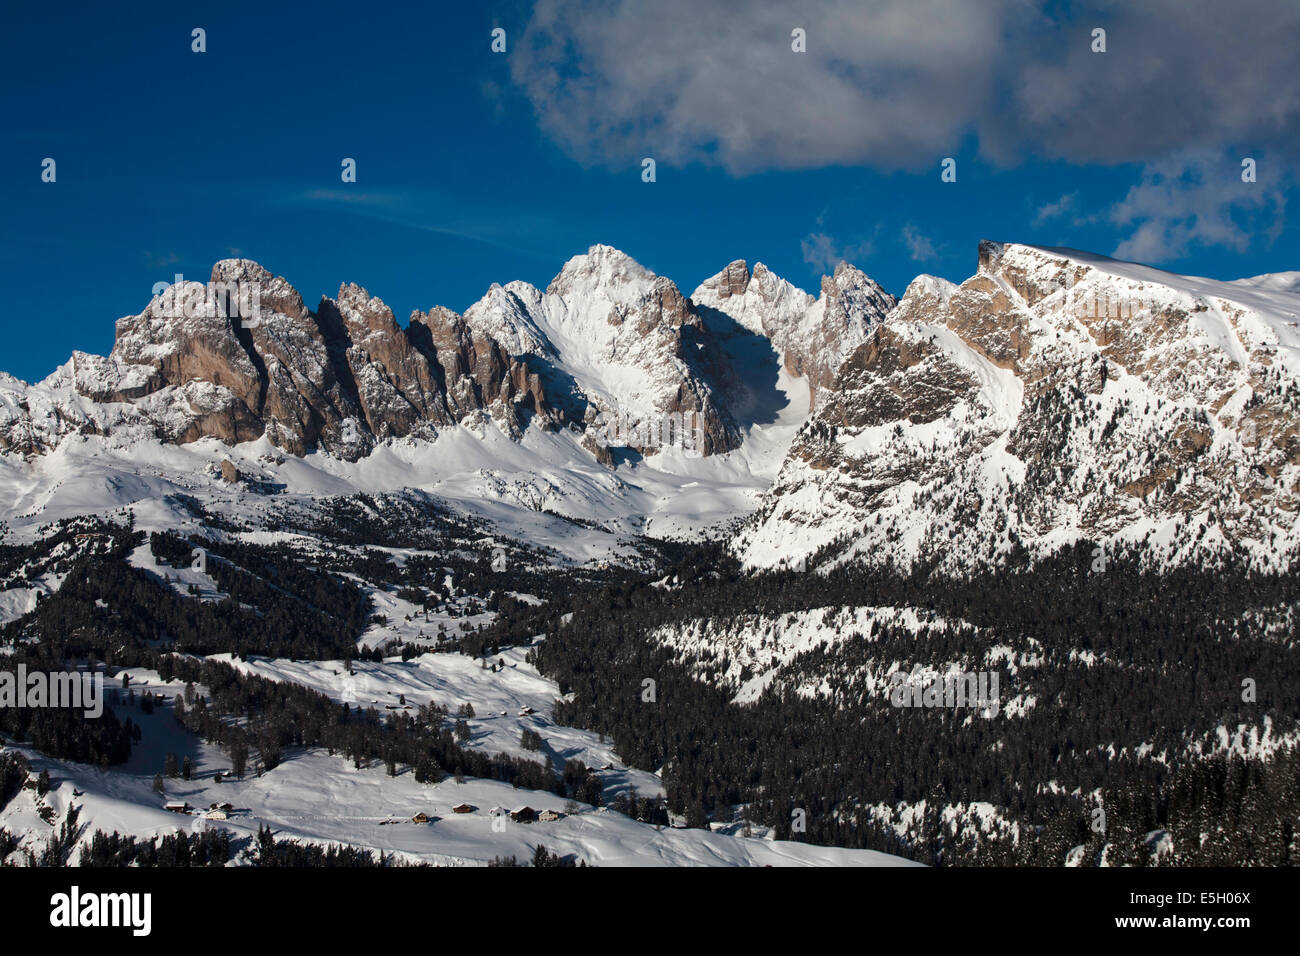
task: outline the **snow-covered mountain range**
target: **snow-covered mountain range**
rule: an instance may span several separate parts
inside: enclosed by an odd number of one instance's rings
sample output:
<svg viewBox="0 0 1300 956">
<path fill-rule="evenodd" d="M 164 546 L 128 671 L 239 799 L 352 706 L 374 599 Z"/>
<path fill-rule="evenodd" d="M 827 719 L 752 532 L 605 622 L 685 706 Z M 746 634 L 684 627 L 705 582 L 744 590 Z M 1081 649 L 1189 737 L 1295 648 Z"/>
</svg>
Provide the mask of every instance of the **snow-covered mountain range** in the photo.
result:
<svg viewBox="0 0 1300 956">
<path fill-rule="evenodd" d="M 841 263 L 813 297 L 759 265 L 736 260 L 688 295 L 615 249 L 600 245 L 570 260 L 544 291 L 521 281 L 494 286 L 462 316 L 442 307 L 414 312 L 403 327 L 382 300 L 349 283 L 311 309 L 288 282 L 247 259 L 217 262 L 209 284 L 184 283 L 157 294 L 140 314 L 118 319 L 116 342 L 108 357 L 80 353 L 35 385 L 0 374 L 0 466 L 11 525 L 163 496 L 169 483 L 195 491 L 194 475 L 210 475 L 212 488 L 240 493 L 214 471 L 228 457 L 242 477 L 293 494 L 423 488 L 471 504 L 488 498 L 531 511 L 552 511 L 621 532 L 683 534 L 749 515 L 735 546 L 750 567 L 846 560 L 936 560 L 949 568 L 995 560 L 1021 545 L 1035 552 L 1074 540 L 1141 542 L 1175 560 L 1238 548 L 1270 562 L 1289 561 L 1300 541 L 1300 272 L 1223 282 L 1185 277 L 1080 252 L 983 242 L 976 274 L 960 285 L 921 275 L 898 301 L 855 267 Z M 252 319 L 212 290 L 254 287 L 260 307 Z"/>
<path fill-rule="evenodd" d="M 334 621 L 338 647 L 261 646 L 245 661 L 227 645 L 175 645 L 175 653 L 394 713 L 437 704 L 466 748 L 595 774 L 579 800 L 481 775 L 428 782 L 311 746 L 241 782 L 216 782 L 231 758 L 167 717 L 140 714 L 146 734 L 127 765 L 106 771 L 9 741 L 54 788 L 25 791 L 0 810 L 0 827 L 38 848 L 75 801 L 93 827 L 151 836 L 176 826 L 152 780 L 169 752 L 190 757 L 197 777 L 167 784 L 167 798 L 235 807 L 222 827 L 247 842 L 266 824 L 291 839 L 371 847 L 415 862 L 474 863 L 529 854 L 543 834 L 550 849 L 594 863 L 893 864 L 929 839 L 928 813 L 980 837 L 1015 832 L 1016 813 L 985 798 L 876 797 L 856 818 L 883 833 L 884 853 L 812 847 L 770 823 L 787 817 L 738 790 L 706 825 L 678 761 L 635 751 L 641 732 L 626 729 L 617 749 L 604 731 L 622 710 L 600 711 L 621 684 L 574 685 L 602 652 L 615 661 L 640 648 L 608 606 L 575 598 L 610 582 L 640 582 L 628 618 L 645 619 L 666 687 L 692 700 L 671 669 L 762 714 L 789 699 L 832 710 L 880 708 L 891 674 L 920 665 L 929 673 L 1006 672 L 998 733 L 1039 739 L 1054 707 L 1079 708 L 1050 681 L 1107 663 L 1116 701 L 1131 698 L 1128 647 L 1075 647 L 1073 633 L 1005 634 L 956 597 L 936 611 L 888 574 L 789 574 L 770 579 L 715 569 L 716 543 L 692 550 L 663 540 L 706 534 L 722 540 L 749 570 L 891 563 L 1002 583 L 1016 572 L 988 567 L 1083 540 L 1094 544 L 1094 571 L 1111 559 L 1210 565 L 1229 554 L 1267 568 L 1293 565 L 1300 543 L 1300 272 L 1227 282 L 1190 278 L 1075 251 L 981 242 L 977 273 L 961 284 L 921 275 L 898 301 L 855 267 L 841 264 L 813 297 L 759 265 L 735 260 L 688 295 L 609 246 L 572 258 L 544 291 L 519 281 L 493 287 L 462 315 L 437 306 L 400 324 L 382 300 L 351 284 L 310 310 L 290 284 L 247 259 L 217 262 L 210 281 L 161 289 L 140 314 L 120 319 L 109 356 L 80 353 L 34 385 L 0 374 L 0 548 L 9 563 L 0 591 L 6 655 L 62 638 L 65 620 L 117 628 L 115 580 L 140 587 L 123 608 L 167 621 L 168 600 L 258 620 L 283 602 L 320 615 L 292 591 L 324 577 L 363 595 L 368 615 L 355 628 Z M 1227 748 L 1262 732 L 1262 751 L 1295 739 L 1292 730 L 1199 713 L 1161 747 L 1192 748 L 1209 732 Z M 1283 636 L 1295 620 L 1291 604 L 1207 610 L 1207 627 Z M 655 801 L 685 797 L 662 828 L 600 807 L 634 791 Z M 498 828 L 487 809 L 515 801 L 553 812 L 545 827 Z M 133 663 L 127 685 L 175 701 L 185 682 Z M 890 741 L 857 737 L 826 766 L 860 762 Z M 1147 741 L 1106 727 L 1095 745 L 1141 748 Z M 992 723 L 976 722 L 972 753 L 991 753 Z M 551 614 L 517 639 L 532 606 Z M 450 708 L 474 704 L 460 728 Z"/>
<path fill-rule="evenodd" d="M 780 474 L 739 546 L 748 563 L 761 567 L 820 555 L 831 560 L 934 560 L 949 570 L 992 561 L 1019 545 L 1038 553 L 1075 540 L 1142 545 L 1163 559 L 1205 558 L 1229 548 L 1268 561 L 1294 559 L 1300 501 L 1300 307 L 1295 274 L 1226 282 L 1189 278 L 1074 251 L 983 242 L 976 274 L 959 286 L 927 275 L 916 279 L 882 325 L 840 367 L 824 401 L 796 438 Z"/>
</svg>

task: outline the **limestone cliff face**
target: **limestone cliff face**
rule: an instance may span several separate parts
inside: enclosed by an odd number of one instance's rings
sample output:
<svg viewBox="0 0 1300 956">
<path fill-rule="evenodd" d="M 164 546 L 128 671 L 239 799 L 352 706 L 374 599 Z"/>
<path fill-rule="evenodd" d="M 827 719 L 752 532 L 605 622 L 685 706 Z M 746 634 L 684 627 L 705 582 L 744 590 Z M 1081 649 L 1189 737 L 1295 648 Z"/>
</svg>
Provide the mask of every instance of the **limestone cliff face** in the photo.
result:
<svg viewBox="0 0 1300 956">
<path fill-rule="evenodd" d="M 384 302 L 352 283 L 310 311 L 290 284 L 247 259 L 218 261 L 208 283 L 183 283 L 154 298 L 142 313 L 118 320 L 116 344 L 108 357 L 75 353 L 66 370 L 67 383 L 78 395 L 98 404 L 128 404 L 154 435 L 179 444 L 210 436 L 232 444 L 263 436 L 297 456 L 317 448 L 353 460 L 368 453 L 376 442 L 391 438 L 432 437 L 437 428 L 484 414 L 517 436 L 524 425 L 521 415 L 536 413 L 552 421 L 539 378 L 483 333 L 474 332 L 448 310 L 414 314 L 411 328 L 403 329 Z M 69 422 L 50 438 L 69 430 L 98 431 L 94 414 L 80 422 L 72 409 Z"/>
<path fill-rule="evenodd" d="M 485 333 L 470 328 L 463 317 L 446 308 L 436 307 L 427 313 L 413 312 L 410 325 L 411 337 L 436 364 L 444 391 L 449 420 L 459 421 L 484 409 L 513 436 L 518 437 L 526 426 L 528 414 L 536 415 L 542 427 L 555 428 L 562 417 L 548 405 L 541 378 L 523 362 L 512 357 L 501 344 Z"/>
<path fill-rule="evenodd" d="M 808 378 L 815 408 L 821 391 L 831 386 L 841 365 L 880 324 L 897 301 L 860 270 L 846 263 L 840 263 L 831 276 L 823 277 L 820 297 L 809 310 L 785 346 L 787 370 Z"/>
<path fill-rule="evenodd" d="M 925 276 L 914 281 L 899 304 L 841 366 L 816 413 L 795 441 L 775 485 L 742 536 L 738 547 L 750 563 L 763 566 L 820 553 L 825 560 L 932 561 L 952 570 L 997 559 L 1015 547 L 1044 550 L 1072 540 L 1136 544 L 1163 558 L 1186 558 L 1230 550 L 1269 561 L 1300 549 L 1300 337 L 1295 320 L 1300 297 L 1274 292 L 1262 279 L 1228 283 L 1192 279 L 1084 253 L 986 242 L 980 244 L 978 272 L 960 285 Z"/>
<path fill-rule="evenodd" d="M 690 297 L 701 309 L 726 317 L 741 327 L 769 339 L 789 374 L 806 378 L 815 407 L 822 392 L 830 387 L 841 364 L 884 319 L 897 301 L 855 266 L 841 262 L 831 276 L 822 277 L 821 294 L 816 299 L 777 276 L 759 262 L 751 272 L 743 259 L 730 263 L 723 271 L 702 283 Z"/>
<path fill-rule="evenodd" d="M 430 438 L 456 423 L 493 423 L 516 440 L 530 427 L 575 429 L 598 462 L 612 463 L 616 446 L 650 456 L 675 443 L 709 456 L 738 448 L 755 400 L 756 369 L 735 364 L 753 356 L 733 352 L 736 330 L 767 342 L 790 373 L 807 379 L 815 401 L 832 383 L 837 368 L 881 321 L 894 300 L 857 269 L 844 264 L 826 278 L 816 299 L 765 269 L 738 260 L 688 298 L 670 279 L 656 275 L 617 249 L 599 245 L 569 260 L 544 290 L 520 281 L 494 286 L 462 315 L 442 307 L 413 312 L 405 328 L 381 299 L 350 282 L 310 309 L 294 286 L 248 259 L 217 262 L 208 283 L 184 282 L 155 297 L 142 312 L 119 320 L 114 348 L 106 358 L 78 352 L 38 396 L 19 382 L 5 400 L 0 446 L 38 454 L 71 432 L 103 433 L 128 420 L 132 431 L 182 444 L 210 436 L 231 444 L 265 437 L 284 451 L 300 456 L 316 449 L 355 461 L 386 440 Z M 758 374 L 768 388 L 776 370 L 764 368 Z"/>
</svg>

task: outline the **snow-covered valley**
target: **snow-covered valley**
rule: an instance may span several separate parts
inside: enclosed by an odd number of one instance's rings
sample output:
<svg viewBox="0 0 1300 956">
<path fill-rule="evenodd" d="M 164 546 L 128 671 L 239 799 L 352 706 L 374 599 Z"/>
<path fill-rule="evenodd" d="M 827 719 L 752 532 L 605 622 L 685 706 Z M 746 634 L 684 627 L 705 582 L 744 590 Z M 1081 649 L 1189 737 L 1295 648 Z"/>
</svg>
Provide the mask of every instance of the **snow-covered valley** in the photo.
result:
<svg viewBox="0 0 1300 956">
<path fill-rule="evenodd" d="M 907 861 L 869 851 L 851 851 L 772 839 L 764 827 L 752 827 L 746 838 L 737 824 L 704 831 L 641 823 L 609 807 L 620 793 L 652 798 L 663 794 L 655 775 L 627 768 L 597 734 L 556 725 L 546 716 L 558 691 L 524 661 L 522 648 L 502 651 L 505 668 L 494 674 L 461 654 L 429 654 L 409 662 L 354 663 L 355 676 L 348 676 L 341 661 L 251 660 L 240 668 L 272 679 L 298 682 L 354 706 L 384 708 L 436 702 L 455 707 L 468 702 L 475 708 L 469 747 L 528 755 L 519 745 L 522 728 L 541 733 L 545 754 L 558 766 L 573 758 L 598 769 L 608 805 L 597 807 L 491 780 L 447 778 L 436 784 L 419 784 L 408 766 L 389 776 L 381 762 L 362 765 L 313 747 L 292 751 L 272 770 L 214 781 L 214 776 L 231 773 L 229 755 L 178 727 L 167 705 L 146 716 L 128 708 L 143 730 L 142 741 L 126 764 L 106 770 L 46 757 L 27 747 L 15 748 L 29 757 L 33 772 L 48 771 L 53 785 L 45 797 L 26 790 L 0 813 L 0 825 L 37 851 L 75 803 L 86 840 L 97 830 L 149 837 L 213 827 L 228 829 L 237 845 L 250 844 L 261 826 L 271 826 L 279 839 L 365 847 L 411 862 L 480 867 L 500 856 L 529 860 L 539 842 L 554 853 L 602 866 L 907 865 Z M 124 670 L 135 694 L 185 695 L 184 682 L 162 682 L 154 671 Z M 168 753 L 193 762 L 192 779 L 167 778 L 163 794 L 151 786 Z M 559 819 L 516 823 L 508 814 L 523 806 L 559 814 Z M 220 819 L 209 819 L 208 807 L 227 804 L 234 807 Z M 180 819 L 164 806 L 178 802 L 191 807 Z M 466 804 L 474 809 L 460 814 L 452 809 Z M 429 822 L 411 822 L 422 812 Z"/>
</svg>

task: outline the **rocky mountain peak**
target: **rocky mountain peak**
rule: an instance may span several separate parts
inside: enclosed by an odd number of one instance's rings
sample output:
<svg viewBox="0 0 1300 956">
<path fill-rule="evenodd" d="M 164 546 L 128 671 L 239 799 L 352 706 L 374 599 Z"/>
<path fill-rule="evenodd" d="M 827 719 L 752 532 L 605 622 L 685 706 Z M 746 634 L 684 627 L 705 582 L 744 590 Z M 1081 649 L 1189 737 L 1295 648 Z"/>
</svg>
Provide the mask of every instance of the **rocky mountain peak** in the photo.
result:
<svg viewBox="0 0 1300 956">
<path fill-rule="evenodd" d="M 829 386 L 839 365 L 866 337 L 870 328 L 882 320 L 896 301 L 858 268 L 842 262 L 831 276 L 822 277 L 821 296 L 816 299 L 758 262 L 751 272 L 744 260 L 736 260 L 697 287 L 691 298 L 718 331 L 726 335 L 727 322 L 768 339 L 789 374 L 806 378 L 815 404 L 818 392 Z"/>
<path fill-rule="evenodd" d="M 720 301 L 736 296 L 744 296 L 751 279 L 751 273 L 745 260 L 739 259 L 731 262 L 718 274 L 702 283 L 693 299 L 710 294 L 714 298 Z"/>
<path fill-rule="evenodd" d="M 598 244 L 590 247 L 588 252 L 569 259 L 547 288 L 548 293 L 560 296 L 571 296 L 584 293 L 589 295 L 601 289 L 608 295 L 617 295 L 621 290 L 642 288 L 656 278 L 654 274 L 624 252 L 607 245 Z"/>
<path fill-rule="evenodd" d="M 857 267 L 841 261 L 830 276 L 822 277 L 820 296 L 807 309 L 795 328 L 785 338 L 785 363 L 788 370 L 807 379 L 815 408 L 820 392 L 830 387 L 840 366 L 882 321 L 897 301 Z"/>
<path fill-rule="evenodd" d="M 364 333 L 376 332 L 393 336 L 398 335 L 399 327 L 391 310 L 380 298 L 371 295 L 362 287 L 354 283 L 347 283 L 340 286 L 334 304 L 348 324 L 349 329 Z"/>
<path fill-rule="evenodd" d="M 895 298 L 861 270 L 852 264 L 843 261 L 835 266 L 832 276 L 824 276 L 821 282 L 821 295 L 833 311 L 844 319 L 865 318 L 869 321 L 877 317 L 883 317 L 896 303 Z"/>
<path fill-rule="evenodd" d="M 221 259 L 213 265 L 209 281 L 212 286 L 234 285 L 246 299 L 254 295 L 261 308 L 272 313 L 300 319 L 308 315 L 301 293 L 285 279 L 275 275 L 254 260 L 239 258 Z"/>
</svg>

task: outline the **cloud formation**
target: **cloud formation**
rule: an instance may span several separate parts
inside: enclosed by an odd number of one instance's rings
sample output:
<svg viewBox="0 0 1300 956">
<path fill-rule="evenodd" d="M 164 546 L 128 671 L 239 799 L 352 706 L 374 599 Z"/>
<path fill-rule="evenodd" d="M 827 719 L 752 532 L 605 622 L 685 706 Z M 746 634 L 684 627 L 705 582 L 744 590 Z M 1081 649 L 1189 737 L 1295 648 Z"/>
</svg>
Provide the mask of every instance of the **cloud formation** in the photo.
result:
<svg viewBox="0 0 1300 956">
<path fill-rule="evenodd" d="M 1073 227 L 1109 225 L 1125 236 L 1111 253 L 1118 258 L 1160 263 L 1184 258 L 1199 248 L 1226 248 L 1242 254 L 1258 239 L 1271 243 L 1279 237 L 1285 221 L 1286 192 L 1293 184 L 1293 175 L 1268 158 L 1256 166 L 1257 182 L 1242 181 L 1242 156 L 1204 148 L 1191 148 L 1143 165 L 1138 181 L 1119 202 L 1086 211 L 1076 190 L 1038 208 L 1032 220 L 1035 227 L 1060 220 Z"/>
<path fill-rule="evenodd" d="M 1151 262 L 1182 258 L 1196 247 L 1225 247 L 1242 253 L 1248 249 L 1254 237 L 1276 239 L 1284 223 L 1285 195 L 1276 176 L 1261 176 L 1257 182 L 1241 182 L 1239 161 L 1208 150 L 1192 150 L 1145 166 L 1140 181 L 1108 212 L 1111 223 L 1134 231 L 1115 248 L 1115 257 Z"/>
<path fill-rule="evenodd" d="M 787 9 L 714 0 L 539 0 L 525 34 L 511 55 L 512 80 L 531 99 L 540 127 L 574 158 L 587 164 L 620 165 L 651 155 L 661 162 L 718 164 L 734 174 L 845 164 L 888 170 L 925 168 L 974 138 L 983 157 L 1010 166 L 1033 156 L 1082 163 L 1148 162 L 1181 150 L 1251 143 L 1294 149 L 1300 134 L 1300 45 L 1278 39 L 1300 35 L 1300 4 L 1287 0 L 1145 0 L 1060 4 L 1037 0 L 989 0 L 957 5 L 947 0 L 808 0 Z M 1107 30 L 1107 52 L 1092 52 L 1092 29 Z M 805 29 L 807 53 L 791 51 L 791 30 Z"/>
<path fill-rule="evenodd" d="M 1063 195 L 1057 200 L 1039 207 L 1032 220 L 1033 226 L 1040 226 L 1049 221 L 1055 220 L 1074 212 L 1077 207 L 1079 197 L 1077 191 Z M 1081 220 L 1075 216 L 1074 220 L 1077 225 Z"/>
<path fill-rule="evenodd" d="M 920 233 L 913 224 L 909 223 L 902 228 L 901 236 L 910 258 L 914 261 L 922 262 L 932 260 L 937 257 L 937 252 L 933 241 L 928 237 Z"/>
</svg>

